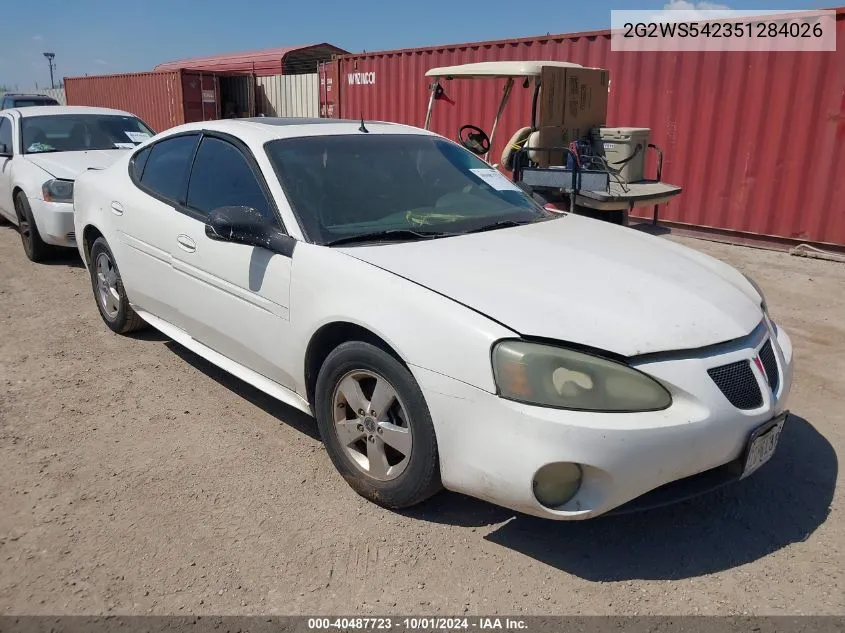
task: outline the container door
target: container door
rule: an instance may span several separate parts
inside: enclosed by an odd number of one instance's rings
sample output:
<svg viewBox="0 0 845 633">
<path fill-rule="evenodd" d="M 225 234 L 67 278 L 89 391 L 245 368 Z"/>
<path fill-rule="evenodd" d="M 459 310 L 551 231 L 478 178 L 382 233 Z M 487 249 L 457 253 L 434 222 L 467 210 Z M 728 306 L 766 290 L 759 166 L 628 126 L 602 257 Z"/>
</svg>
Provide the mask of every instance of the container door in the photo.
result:
<svg viewBox="0 0 845 633">
<path fill-rule="evenodd" d="M 339 75 L 338 71 L 339 65 L 339 60 L 333 60 L 319 64 L 319 116 L 323 118 L 339 118 L 339 112 L 338 96 L 339 85 L 337 79 Z"/>
<path fill-rule="evenodd" d="M 183 90 L 183 102 L 185 122 L 193 122 L 217 119 L 217 97 L 218 93 L 215 75 L 200 73 L 184 73 L 182 78 Z"/>
<path fill-rule="evenodd" d="M 203 120 L 214 120 L 218 118 L 218 86 L 217 77 L 213 75 L 202 75 L 202 88 Z"/>
</svg>

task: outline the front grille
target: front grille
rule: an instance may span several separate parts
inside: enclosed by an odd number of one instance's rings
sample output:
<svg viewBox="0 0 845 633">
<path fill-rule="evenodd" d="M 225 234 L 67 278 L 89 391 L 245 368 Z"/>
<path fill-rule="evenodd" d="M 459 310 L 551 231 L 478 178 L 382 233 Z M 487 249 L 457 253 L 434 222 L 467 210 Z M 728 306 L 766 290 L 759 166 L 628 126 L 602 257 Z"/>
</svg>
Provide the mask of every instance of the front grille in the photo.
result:
<svg viewBox="0 0 845 633">
<path fill-rule="evenodd" d="M 743 360 L 722 366 L 708 369 L 708 374 L 733 406 L 739 409 L 748 410 L 760 407 L 763 403 L 761 391 L 748 360 Z"/>
<path fill-rule="evenodd" d="M 778 367 L 771 340 L 772 339 L 768 339 L 760 351 L 759 356 L 765 370 L 768 382 L 771 388 L 773 393 L 776 393 L 779 385 L 779 378 Z"/>
<path fill-rule="evenodd" d="M 75 232 L 70 232 L 66 234 L 66 239 L 71 241 L 75 241 Z"/>
</svg>

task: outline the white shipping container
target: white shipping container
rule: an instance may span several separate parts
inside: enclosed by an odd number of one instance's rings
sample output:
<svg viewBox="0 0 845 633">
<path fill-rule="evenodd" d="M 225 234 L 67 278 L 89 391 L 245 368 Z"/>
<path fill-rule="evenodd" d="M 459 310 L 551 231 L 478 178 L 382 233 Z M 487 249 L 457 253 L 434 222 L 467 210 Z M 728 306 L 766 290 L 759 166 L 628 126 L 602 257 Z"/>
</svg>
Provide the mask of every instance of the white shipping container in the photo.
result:
<svg viewBox="0 0 845 633">
<path fill-rule="evenodd" d="M 319 81 L 317 72 L 308 74 L 282 75 L 256 77 L 256 108 L 258 112 L 267 116 L 288 117 L 319 117 Z"/>
</svg>

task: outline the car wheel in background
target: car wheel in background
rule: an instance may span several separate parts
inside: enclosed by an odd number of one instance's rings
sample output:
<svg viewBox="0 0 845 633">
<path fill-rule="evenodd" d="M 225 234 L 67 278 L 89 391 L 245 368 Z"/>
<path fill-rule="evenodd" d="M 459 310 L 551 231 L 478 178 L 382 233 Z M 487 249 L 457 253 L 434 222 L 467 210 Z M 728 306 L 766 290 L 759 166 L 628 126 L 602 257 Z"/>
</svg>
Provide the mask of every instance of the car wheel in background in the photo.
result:
<svg viewBox="0 0 845 633">
<path fill-rule="evenodd" d="M 125 334 L 144 327 L 145 323 L 129 304 L 116 263 L 106 241 L 102 236 L 94 241 L 90 251 L 90 263 L 89 268 L 94 296 L 101 316 L 108 327 L 116 333 Z"/>
<path fill-rule="evenodd" d="M 31 208 L 25 194 L 19 191 L 15 197 L 14 204 L 18 220 L 18 228 L 25 253 L 30 260 L 34 262 L 38 262 L 43 261 L 53 249 L 42 241 L 32 214 Z"/>
<path fill-rule="evenodd" d="M 398 360 L 383 350 L 368 343 L 354 341 L 342 344 L 332 351 L 320 369 L 315 392 L 315 410 L 321 437 L 336 468 L 358 494 L 382 506 L 397 509 L 420 503 L 441 489 L 438 452 L 433 424 L 421 390 L 411 374 Z"/>
</svg>

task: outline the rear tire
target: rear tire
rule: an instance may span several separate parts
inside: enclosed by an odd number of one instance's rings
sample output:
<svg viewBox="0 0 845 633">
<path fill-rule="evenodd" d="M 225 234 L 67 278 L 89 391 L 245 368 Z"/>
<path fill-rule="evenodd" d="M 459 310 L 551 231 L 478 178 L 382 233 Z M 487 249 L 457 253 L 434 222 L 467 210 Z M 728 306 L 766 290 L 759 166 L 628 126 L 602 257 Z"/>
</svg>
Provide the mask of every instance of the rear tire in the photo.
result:
<svg viewBox="0 0 845 633">
<path fill-rule="evenodd" d="M 90 252 L 90 263 L 89 267 L 94 298 L 101 316 L 106 325 L 115 333 L 124 334 L 143 328 L 146 324 L 130 305 L 116 263 L 105 238 L 99 237 L 93 243 Z"/>
<path fill-rule="evenodd" d="M 416 505 L 441 490 L 438 449 L 433 424 L 421 390 L 411 374 L 398 360 L 383 350 L 368 343 L 353 341 L 342 344 L 330 353 L 319 372 L 315 392 L 315 408 L 320 434 L 334 465 L 350 486 L 361 496 L 384 507 L 398 509 Z"/>
<path fill-rule="evenodd" d="M 26 196 L 23 192 L 19 191 L 14 198 L 14 203 L 15 209 L 18 219 L 18 228 L 25 253 L 30 260 L 34 262 L 40 262 L 45 260 L 53 250 L 51 246 L 47 245 L 41 238 Z"/>
</svg>

